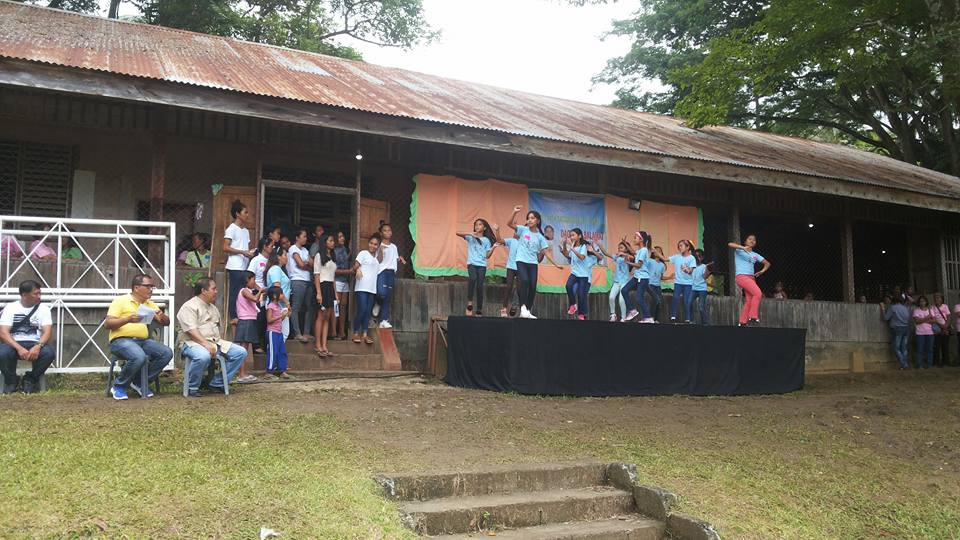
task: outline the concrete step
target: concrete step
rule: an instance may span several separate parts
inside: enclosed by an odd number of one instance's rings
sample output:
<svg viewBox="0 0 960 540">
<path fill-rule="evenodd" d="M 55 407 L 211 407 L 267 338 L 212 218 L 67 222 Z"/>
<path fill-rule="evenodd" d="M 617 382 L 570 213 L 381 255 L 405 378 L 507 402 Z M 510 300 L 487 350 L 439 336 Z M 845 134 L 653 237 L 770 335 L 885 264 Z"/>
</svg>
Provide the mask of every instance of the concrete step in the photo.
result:
<svg viewBox="0 0 960 540">
<path fill-rule="evenodd" d="M 575 521 L 591 521 L 635 512 L 633 494 L 608 486 L 593 486 L 583 488 L 487 495 L 470 497 L 454 497 L 427 501 L 407 502 L 401 505 L 401 512 L 406 514 L 415 531 L 420 534 L 429 535 L 465 533 L 479 529 L 532 527 L 545 524 Z"/>
<path fill-rule="evenodd" d="M 474 496 L 505 493 L 580 488 L 605 484 L 605 464 L 597 461 L 584 461 L 572 463 L 512 465 L 490 468 L 482 471 L 466 472 L 418 473 L 378 475 L 376 479 L 390 499 L 405 501 L 419 501 L 460 496 Z"/>
<path fill-rule="evenodd" d="M 321 358 L 312 354 L 288 354 L 288 369 L 293 372 L 336 370 L 364 371 L 381 370 L 384 368 L 382 354 L 337 354 L 333 357 Z M 253 364 L 254 370 L 265 370 L 267 360 L 266 355 L 255 355 Z"/>
<path fill-rule="evenodd" d="M 494 536 L 485 531 L 436 537 L 443 540 L 461 540 L 487 538 L 495 538 L 507 540 L 662 540 L 665 536 L 665 523 L 633 514 L 613 518 L 594 521 L 559 523 L 518 529 L 496 530 Z"/>
</svg>

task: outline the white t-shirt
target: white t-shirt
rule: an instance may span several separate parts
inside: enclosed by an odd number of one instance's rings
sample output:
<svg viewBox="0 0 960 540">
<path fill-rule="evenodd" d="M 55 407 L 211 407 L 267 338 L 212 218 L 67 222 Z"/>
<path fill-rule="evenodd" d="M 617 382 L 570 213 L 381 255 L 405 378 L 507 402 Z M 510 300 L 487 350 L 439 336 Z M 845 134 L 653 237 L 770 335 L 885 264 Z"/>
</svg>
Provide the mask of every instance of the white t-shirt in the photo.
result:
<svg viewBox="0 0 960 540">
<path fill-rule="evenodd" d="M 257 254 L 250 262 L 247 268 L 247 270 L 255 274 L 255 281 L 259 288 L 264 288 L 265 286 L 264 279 L 266 267 L 268 259 L 261 254 Z"/>
<path fill-rule="evenodd" d="M 52 317 L 51 312 L 48 306 L 41 304 L 30 318 L 29 324 L 21 325 L 17 332 L 12 334 L 13 339 L 18 342 L 34 341 L 39 341 L 43 331 L 43 326 L 52 326 Z M 15 324 L 24 319 L 33 307 L 28 308 L 23 306 L 19 300 L 6 305 L 0 315 L 0 326 L 11 327 Z"/>
<path fill-rule="evenodd" d="M 312 279 L 311 273 L 309 269 L 303 269 L 299 266 L 298 266 L 294 257 L 294 253 L 299 253 L 302 262 L 309 263 L 309 250 L 305 247 L 298 248 L 296 245 L 290 247 L 288 255 L 287 270 L 287 274 L 292 281 L 311 281 Z"/>
<path fill-rule="evenodd" d="M 360 263 L 360 268 L 361 276 L 356 279 L 354 292 L 363 292 L 376 293 L 377 279 L 379 265 L 379 261 L 368 250 L 363 250 L 357 256 L 356 261 Z"/>
<path fill-rule="evenodd" d="M 230 246 L 234 249 L 245 251 L 249 250 L 250 238 L 248 229 L 239 227 L 235 223 L 231 223 L 225 231 L 224 239 L 230 239 Z M 228 270 L 247 270 L 247 257 L 239 254 L 229 254 L 225 268 Z"/>
<path fill-rule="evenodd" d="M 383 259 L 379 264 L 378 273 L 388 269 L 395 271 L 397 270 L 398 252 L 396 245 L 392 243 L 388 245 L 382 245 Z"/>
</svg>

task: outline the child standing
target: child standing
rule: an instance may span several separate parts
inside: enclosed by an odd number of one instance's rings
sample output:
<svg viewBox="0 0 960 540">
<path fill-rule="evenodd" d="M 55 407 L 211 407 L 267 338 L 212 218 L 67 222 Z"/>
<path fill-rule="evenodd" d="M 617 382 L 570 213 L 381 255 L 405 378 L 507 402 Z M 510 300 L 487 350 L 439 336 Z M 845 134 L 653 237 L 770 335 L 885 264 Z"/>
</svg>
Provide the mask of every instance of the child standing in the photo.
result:
<svg viewBox="0 0 960 540">
<path fill-rule="evenodd" d="M 244 285 L 240 290 L 236 302 L 236 308 L 238 319 L 234 340 L 239 344 L 245 347 L 247 351 L 247 359 L 253 360 L 253 346 L 260 343 L 260 338 L 257 321 L 259 312 L 258 305 L 264 296 L 263 290 L 258 288 L 255 273 L 246 270 L 246 279 Z M 237 383 L 248 383 L 256 380 L 255 376 L 246 373 L 245 365 L 247 361 L 241 362 Z"/>
<path fill-rule="evenodd" d="M 697 265 L 696 259 L 692 254 L 692 243 L 688 240 L 683 239 L 678 242 L 677 246 L 679 252 L 671 256 L 669 260 L 674 266 L 674 290 L 671 311 L 671 322 L 676 322 L 680 304 L 682 297 L 684 304 L 684 323 L 690 323 L 692 318 L 692 287 L 693 281 L 692 274 Z"/>
<path fill-rule="evenodd" d="M 709 319 L 706 304 L 708 293 L 707 279 L 711 273 L 709 268 L 712 263 L 704 263 L 704 252 L 700 249 L 694 250 L 694 255 L 698 263 L 691 274 L 692 280 L 692 289 L 693 299 L 697 302 L 698 306 L 700 321 L 700 325 L 709 325 Z"/>
<path fill-rule="evenodd" d="M 622 287 L 630 280 L 630 268 L 627 262 L 627 258 L 632 258 L 634 255 L 625 239 L 618 243 L 616 256 L 608 254 L 600 245 L 601 254 L 614 262 L 615 266 L 613 281 L 609 295 L 610 322 L 617 322 L 619 319 L 616 311 L 616 307 L 618 300 L 620 307 L 620 318 L 627 314 L 626 303 L 621 294 Z"/>
<path fill-rule="evenodd" d="M 367 335 L 374 299 L 377 293 L 378 271 L 381 263 L 375 255 L 379 252 L 380 242 L 379 234 L 374 234 L 368 241 L 367 249 L 359 252 L 354 263 L 353 270 L 356 275 L 355 288 L 356 304 L 356 315 L 354 321 L 354 328 L 353 343 L 359 343 L 364 342 L 371 346 L 375 341 Z"/>
<path fill-rule="evenodd" d="M 379 328 L 393 328 L 389 321 L 391 308 L 392 292 L 394 287 L 398 261 L 406 265 L 405 259 L 399 255 L 396 245 L 392 244 L 392 226 L 388 223 L 382 223 L 379 227 L 380 244 L 376 257 L 379 262 L 377 274 L 375 280 L 376 288 L 375 293 L 380 303 L 380 310 L 378 314 L 380 322 Z"/>
<path fill-rule="evenodd" d="M 560 245 L 562 254 L 571 260 L 571 274 L 568 278 L 566 285 L 569 307 L 567 312 L 569 316 L 576 314 L 578 320 L 585 320 L 588 312 L 588 296 L 593 267 L 597 260 L 596 254 L 592 246 L 586 242 L 580 228 L 575 228 L 570 231 L 570 238 L 571 244 L 568 245 L 566 241 Z"/>
<path fill-rule="evenodd" d="M 455 234 L 467 241 L 468 247 L 467 263 L 468 277 L 468 286 L 466 316 L 482 316 L 485 279 L 488 258 L 492 252 L 493 246 L 498 240 L 495 231 L 485 219 L 479 218 L 474 221 L 472 233 L 459 232 Z M 473 306 L 474 294 L 477 299 L 477 308 L 475 313 Z"/>
<path fill-rule="evenodd" d="M 286 379 L 292 378 L 287 372 L 287 354 L 284 337 L 282 323 L 291 314 L 286 306 L 287 302 L 282 289 L 278 286 L 271 286 L 267 292 L 268 303 L 267 308 L 267 339 L 268 343 L 267 354 L 267 363 L 265 379 L 271 380 L 278 377 Z"/>
</svg>

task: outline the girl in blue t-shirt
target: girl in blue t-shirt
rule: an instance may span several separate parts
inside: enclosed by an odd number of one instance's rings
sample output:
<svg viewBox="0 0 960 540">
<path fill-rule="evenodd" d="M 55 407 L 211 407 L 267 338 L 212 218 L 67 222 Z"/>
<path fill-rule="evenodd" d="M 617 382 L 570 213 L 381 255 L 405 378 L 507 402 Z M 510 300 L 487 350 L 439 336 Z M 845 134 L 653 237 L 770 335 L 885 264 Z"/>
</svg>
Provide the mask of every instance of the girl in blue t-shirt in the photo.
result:
<svg viewBox="0 0 960 540">
<path fill-rule="evenodd" d="M 655 322 L 659 322 L 660 316 L 660 309 L 663 302 L 661 285 L 662 281 L 662 277 L 666 269 L 666 264 L 662 261 L 666 260 L 663 253 L 662 247 L 656 245 L 651 252 L 651 258 L 648 259 L 649 291 L 651 299 L 650 311 L 651 315 Z"/>
<path fill-rule="evenodd" d="M 679 252 L 673 255 L 667 260 L 674 265 L 674 290 L 671 308 L 671 322 L 676 322 L 681 299 L 684 303 L 684 323 L 690 323 L 692 316 L 692 286 L 693 282 L 692 273 L 698 264 L 696 259 L 692 254 L 693 245 L 689 240 L 683 239 L 678 242 L 677 247 Z"/>
<path fill-rule="evenodd" d="M 598 256 L 592 245 L 587 243 L 580 228 L 573 228 L 569 234 L 570 245 L 566 241 L 561 244 L 561 253 L 571 260 L 571 274 L 568 278 L 566 285 L 569 307 L 567 313 L 572 316 L 576 313 L 578 320 L 585 320 L 588 312 L 588 296 L 593 266 L 597 263 Z"/>
<path fill-rule="evenodd" d="M 713 263 L 712 262 L 704 263 L 704 253 L 702 249 L 695 249 L 694 255 L 698 263 L 691 274 L 692 278 L 692 289 L 693 299 L 697 302 L 700 320 L 700 325 L 709 325 L 709 319 L 706 304 L 708 293 L 708 287 L 706 279 L 710 276 L 710 267 Z"/>
<path fill-rule="evenodd" d="M 495 231 L 485 219 L 479 218 L 474 221 L 472 233 L 459 232 L 455 234 L 465 239 L 468 245 L 467 265 L 468 275 L 468 287 L 466 316 L 482 316 L 484 293 L 485 276 L 487 268 L 487 260 L 492 253 L 494 244 L 499 241 Z M 475 313 L 473 305 L 474 294 L 476 294 L 477 302 L 477 308 Z"/>
<path fill-rule="evenodd" d="M 522 208 L 522 205 L 515 205 L 509 226 L 516 231 L 516 236 L 519 242 L 516 259 L 517 269 L 517 275 L 520 281 L 520 297 L 521 301 L 520 318 L 537 318 L 530 312 L 535 298 L 538 277 L 538 265 L 545 255 L 549 247 L 549 243 L 542 233 L 540 212 L 534 211 L 527 212 L 524 225 L 516 224 L 517 216 Z M 552 257 L 546 257 L 552 261 Z"/>
<path fill-rule="evenodd" d="M 616 255 L 612 255 L 606 252 L 602 246 L 598 246 L 603 256 L 607 257 L 614 262 L 614 273 L 612 286 L 608 296 L 610 315 L 609 322 L 615 322 L 619 321 L 616 310 L 616 305 L 619 300 L 621 318 L 627 314 L 626 303 L 621 293 L 622 287 L 630 280 L 630 267 L 626 260 L 634 258 L 634 253 L 630 248 L 625 238 L 618 243 Z"/>
<path fill-rule="evenodd" d="M 642 313 L 641 323 L 653 323 L 654 319 L 651 316 L 645 297 L 649 290 L 649 277 L 647 261 L 651 256 L 650 251 L 651 237 L 646 231 L 639 231 L 635 233 L 634 242 L 637 248 L 633 261 L 626 261 L 628 266 L 633 267 L 633 277 L 621 288 L 621 294 L 625 301 L 629 311 L 623 318 L 623 322 L 629 322 Z M 632 300 L 630 293 L 636 289 L 636 303 Z M 639 303 L 640 311 L 635 308 Z"/>
</svg>

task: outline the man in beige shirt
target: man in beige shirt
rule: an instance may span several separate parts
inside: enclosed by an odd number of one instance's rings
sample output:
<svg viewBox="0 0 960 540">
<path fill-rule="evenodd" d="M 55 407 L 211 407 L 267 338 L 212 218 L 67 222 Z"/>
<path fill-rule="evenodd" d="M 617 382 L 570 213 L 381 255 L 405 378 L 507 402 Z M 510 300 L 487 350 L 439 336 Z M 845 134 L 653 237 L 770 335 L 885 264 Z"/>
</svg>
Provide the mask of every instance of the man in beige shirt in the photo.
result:
<svg viewBox="0 0 960 540">
<path fill-rule="evenodd" d="M 195 296 L 182 305 L 177 314 L 177 319 L 181 329 L 178 339 L 182 354 L 190 358 L 190 372 L 185 374 L 189 379 L 189 397 L 197 397 L 201 395 L 199 389 L 203 376 L 213 356 L 220 354 L 226 358 L 227 382 L 233 378 L 246 358 L 246 349 L 221 338 L 220 315 L 214 303 L 217 295 L 217 286 L 215 281 L 209 278 L 200 278 L 194 288 Z M 224 388 L 223 373 L 215 376 L 210 382 L 211 391 L 222 393 Z"/>
</svg>

